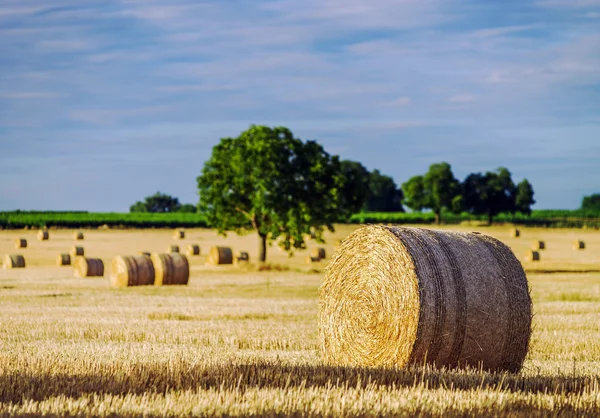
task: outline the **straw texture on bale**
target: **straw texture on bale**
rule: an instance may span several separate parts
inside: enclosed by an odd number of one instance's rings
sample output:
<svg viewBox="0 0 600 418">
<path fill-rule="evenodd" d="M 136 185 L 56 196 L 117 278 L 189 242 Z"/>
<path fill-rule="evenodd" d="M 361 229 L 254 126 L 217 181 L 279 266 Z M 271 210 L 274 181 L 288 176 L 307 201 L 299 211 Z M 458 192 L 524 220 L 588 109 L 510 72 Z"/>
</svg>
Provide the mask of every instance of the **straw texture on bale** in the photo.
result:
<svg viewBox="0 0 600 418">
<path fill-rule="evenodd" d="M 195 245 L 191 244 L 187 246 L 187 255 L 192 256 L 199 256 L 201 252 L 200 246 L 199 245 Z"/>
<path fill-rule="evenodd" d="M 537 251 L 535 251 L 531 250 L 533 251 L 528 251 L 524 258 L 525 260 L 526 261 L 531 262 L 536 261 L 540 261 L 540 253 Z"/>
<path fill-rule="evenodd" d="M 532 248 L 535 251 L 547 249 L 546 248 L 545 242 L 540 240 L 541 241 L 535 241 Z"/>
<path fill-rule="evenodd" d="M 179 253 L 180 251 L 180 249 L 178 245 L 171 245 L 167 248 L 167 252 L 170 253 Z"/>
<path fill-rule="evenodd" d="M 49 238 L 49 232 L 46 230 L 42 230 L 38 232 L 38 239 L 41 241 L 48 240 Z"/>
<path fill-rule="evenodd" d="M 168 285 L 187 285 L 189 281 L 189 264 L 186 257 L 177 253 L 173 253 L 169 254 L 152 254 L 150 258 L 155 271 L 154 286 Z"/>
<path fill-rule="evenodd" d="M 250 262 L 250 258 L 249 253 L 244 251 L 239 251 L 236 255 L 234 259 L 234 264 L 239 265 L 247 264 Z"/>
<path fill-rule="evenodd" d="M 82 231 L 76 231 L 74 234 L 74 239 L 77 240 L 82 240 L 84 239 L 84 235 Z"/>
<path fill-rule="evenodd" d="M 6 254 L 4 258 L 3 263 L 3 268 L 5 269 L 20 268 L 25 268 L 26 266 L 25 260 L 23 256 L 21 255 L 10 255 Z"/>
<path fill-rule="evenodd" d="M 185 237 L 185 231 L 183 230 L 175 230 L 173 234 L 174 239 L 184 239 Z"/>
<path fill-rule="evenodd" d="M 307 264 L 311 264 L 313 263 L 320 262 L 322 258 L 318 257 L 307 256 L 306 259 L 305 258 Z"/>
<path fill-rule="evenodd" d="M 320 332 L 321 348 L 325 362 L 332 365 L 370 367 L 402 367 L 410 364 L 455 367 L 475 366 L 490 370 L 519 371 L 527 352 L 531 331 L 532 306 L 526 277 L 520 263 L 509 248 L 494 238 L 481 234 L 430 230 L 417 228 L 368 226 L 359 229 L 345 239 L 327 267 L 320 293 Z"/>
<path fill-rule="evenodd" d="M 70 255 L 74 257 L 80 256 L 84 256 L 84 248 L 79 246 L 73 246 L 70 251 Z"/>
<path fill-rule="evenodd" d="M 71 258 L 70 254 L 64 253 L 62 253 L 57 256 L 57 266 L 66 266 L 71 265 Z"/>
<path fill-rule="evenodd" d="M 585 249 L 585 242 L 580 240 L 576 240 L 573 245 L 573 248 L 577 250 L 581 250 Z"/>
<path fill-rule="evenodd" d="M 212 247 L 209 252 L 207 259 L 207 264 L 211 265 L 215 265 L 232 264 L 233 262 L 233 253 L 231 247 Z"/>
<path fill-rule="evenodd" d="M 111 271 L 110 282 L 112 287 L 122 287 L 135 286 L 150 285 L 154 284 L 155 276 L 155 272 L 151 258 L 141 255 L 135 256 L 118 256 L 113 259 L 111 265 Z"/>
<path fill-rule="evenodd" d="M 325 259 L 326 257 L 326 253 L 325 249 L 321 247 L 312 248 L 310 256 L 313 257 L 321 259 Z"/>
<path fill-rule="evenodd" d="M 510 231 L 510 236 L 514 238 L 519 237 L 520 237 L 521 234 L 519 229 L 513 228 Z"/>
<path fill-rule="evenodd" d="M 100 259 L 81 257 L 77 257 L 74 262 L 74 275 L 77 277 L 97 277 L 104 276 L 104 262 Z"/>
<path fill-rule="evenodd" d="M 26 248 L 27 246 L 27 240 L 22 238 L 19 238 L 15 240 L 15 248 Z"/>
</svg>

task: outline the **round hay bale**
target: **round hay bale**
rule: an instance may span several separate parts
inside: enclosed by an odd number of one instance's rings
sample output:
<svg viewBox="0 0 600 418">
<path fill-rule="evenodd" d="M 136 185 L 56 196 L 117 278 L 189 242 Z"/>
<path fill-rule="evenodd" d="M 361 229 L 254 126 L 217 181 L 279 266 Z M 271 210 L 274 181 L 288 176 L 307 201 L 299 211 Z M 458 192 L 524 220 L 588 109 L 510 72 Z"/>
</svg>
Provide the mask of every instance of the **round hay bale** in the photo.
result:
<svg viewBox="0 0 600 418">
<path fill-rule="evenodd" d="M 236 255 L 234 259 L 234 264 L 239 265 L 249 264 L 250 260 L 249 253 L 244 251 L 239 251 Z"/>
<path fill-rule="evenodd" d="M 149 252 L 144 251 L 140 251 L 138 254 L 138 255 L 147 256 L 145 257 L 150 257 L 151 255 L 151 253 Z"/>
<path fill-rule="evenodd" d="M 586 248 L 585 246 L 585 242 L 580 240 L 575 240 L 573 244 L 573 248 L 576 250 L 582 250 Z"/>
<path fill-rule="evenodd" d="M 77 257 L 74 262 L 74 273 L 75 277 L 97 277 L 104 276 L 104 262 L 100 259 L 81 257 Z"/>
<path fill-rule="evenodd" d="M 177 230 L 175 230 L 173 234 L 174 239 L 184 239 L 185 237 L 185 231 L 181 229 Z"/>
<path fill-rule="evenodd" d="M 305 259 L 306 263 L 309 264 L 310 264 L 322 261 L 321 260 L 321 259 L 322 258 L 318 257 L 307 256 Z"/>
<path fill-rule="evenodd" d="M 187 285 L 189 281 L 189 264 L 186 257 L 178 253 L 172 253 L 170 254 L 152 254 L 150 258 L 155 270 L 154 286 L 169 285 Z"/>
<path fill-rule="evenodd" d="M 510 231 L 510 237 L 515 238 L 516 238 L 520 237 L 521 233 L 519 229 L 515 228 L 512 228 Z"/>
<path fill-rule="evenodd" d="M 84 248 L 79 246 L 73 246 L 70 251 L 70 255 L 73 257 L 82 256 L 84 256 Z"/>
<path fill-rule="evenodd" d="M 209 254 L 207 258 L 207 264 L 212 265 L 216 265 L 233 264 L 233 253 L 231 247 L 222 247 L 218 246 L 210 248 Z"/>
<path fill-rule="evenodd" d="M 520 263 L 508 247 L 492 237 L 478 234 L 400 227 L 368 226 L 357 230 L 345 239 L 327 267 L 320 293 L 320 337 L 323 356 L 326 363 L 333 365 L 367 367 L 402 367 L 410 364 L 455 367 L 481 367 L 487 370 L 504 370 L 514 372 L 520 370 L 528 349 L 531 331 L 532 308 L 527 279 Z"/>
<path fill-rule="evenodd" d="M 537 251 L 533 251 L 533 250 L 527 252 L 524 258 L 525 261 L 529 262 L 540 261 L 540 253 Z"/>
<path fill-rule="evenodd" d="M 543 250 L 547 248 L 546 247 L 545 242 L 540 240 L 541 241 L 535 241 L 533 244 L 532 249 L 535 251 Z"/>
<path fill-rule="evenodd" d="M 180 251 L 180 249 L 178 245 L 171 245 L 167 247 L 167 253 L 179 253 Z"/>
<path fill-rule="evenodd" d="M 110 282 L 112 287 L 122 287 L 135 286 L 150 285 L 154 284 L 155 276 L 155 271 L 151 259 L 141 254 L 136 256 L 118 256 L 113 259 L 111 263 L 111 271 Z"/>
<path fill-rule="evenodd" d="M 84 235 L 82 231 L 76 231 L 74 234 L 74 240 L 82 240 L 84 239 Z"/>
<path fill-rule="evenodd" d="M 315 258 L 324 259 L 326 258 L 326 253 L 325 249 L 321 247 L 312 248 L 310 256 Z"/>
<path fill-rule="evenodd" d="M 46 230 L 40 230 L 37 235 L 37 236 L 40 241 L 49 240 L 49 232 Z"/>
<path fill-rule="evenodd" d="M 198 256 L 201 254 L 201 250 L 199 245 L 191 244 L 187 246 L 187 250 L 186 252 L 188 256 Z"/>
<path fill-rule="evenodd" d="M 26 248 L 27 246 L 27 240 L 22 238 L 19 238 L 15 240 L 15 248 Z"/>
<path fill-rule="evenodd" d="M 3 268 L 6 269 L 21 268 L 25 268 L 26 266 L 25 260 L 23 256 L 21 255 L 10 255 L 6 254 L 4 258 L 3 263 Z"/>
<path fill-rule="evenodd" d="M 66 253 L 62 253 L 57 256 L 57 266 L 67 266 L 71 265 L 71 258 L 70 254 Z"/>
</svg>

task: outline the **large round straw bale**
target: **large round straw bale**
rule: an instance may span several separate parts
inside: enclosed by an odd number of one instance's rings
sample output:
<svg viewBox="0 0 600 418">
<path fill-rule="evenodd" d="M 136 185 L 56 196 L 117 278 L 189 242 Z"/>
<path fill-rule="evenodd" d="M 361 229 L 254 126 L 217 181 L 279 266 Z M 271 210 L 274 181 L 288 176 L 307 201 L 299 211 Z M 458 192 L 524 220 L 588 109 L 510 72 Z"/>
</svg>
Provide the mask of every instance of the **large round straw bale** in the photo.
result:
<svg viewBox="0 0 600 418">
<path fill-rule="evenodd" d="M 158 286 L 165 285 L 187 285 L 189 281 L 189 264 L 186 257 L 178 253 L 172 253 L 170 254 L 152 254 L 150 258 L 155 270 L 155 276 L 154 285 Z"/>
<path fill-rule="evenodd" d="M 580 240 L 575 240 L 573 244 L 573 248 L 577 250 L 581 250 L 585 249 L 585 242 Z"/>
<path fill-rule="evenodd" d="M 3 263 L 3 268 L 5 269 L 20 268 L 25 268 L 26 266 L 25 260 L 23 256 L 21 255 L 10 255 L 6 254 L 4 258 Z"/>
<path fill-rule="evenodd" d="M 174 239 L 184 239 L 185 237 L 185 231 L 181 229 L 177 230 L 175 230 L 173 234 Z"/>
<path fill-rule="evenodd" d="M 84 254 L 84 248 L 79 246 L 73 246 L 70 251 L 70 255 L 74 257 L 79 256 L 83 256 Z"/>
<path fill-rule="evenodd" d="M 520 263 L 508 247 L 492 237 L 480 234 L 401 227 L 368 226 L 359 229 L 345 239 L 327 267 L 320 293 L 320 334 L 322 351 L 326 363 L 334 365 L 368 367 L 390 366 L 401 367 L 408 364 L 456 367 L 474 366 L 490 370 L 519 371 L 528 349 L 531 331 L 532 306 L 526 277 Z"/>
<path fill-rule="evenodd" d="M 81 257 L 76 257 L 74 263 L 74 273 L 76 277 L 98 277 L 104 275 L 104 265 L 102 260 L 100 259 Z"/>
<path fill-rule="evenodd" d="M 57 266 L 66 266 L 71 265 L 71 258 L 70 254 L 66 253 L 62 253 L 57 256 Z"/>
<path fill-rule="evenodd" d="M 27 246 L 27 240 L 22 238 L 19 238 L 15 240 L 15 248 L 26 248 Z"/>
<path fill-rule="evenodd" d="M 516 238 L 520 237 L 521 234 L 519 229 L 515 228 L 512 228 L 510 231 L 510 237 Z"/>
<path fill-rule="evenodd" d="M 310 256 L 315 258 L 324 259 L 326 258 L 326 253 L 325 249 L 321 247 L 312 248 Z"/>
<path fill-rule="evenodd" d="M 247 264 L 250 262 L 250 258 L 249 253 L 244 251 L 239 251 L 234 258 L 234 264 L 239 265 Z"/>
<path fill-rule="evenodd" d="M 210 248 L 209 254 L 207 258 L 207 264 L 211 265 L 215 265 L 232 264 L 233 262 L 233 253 L 231 247 L 222 247 L 218 246 Z"/>
<path fill-rule="evenodd" d="M 118 256 L 113 259 L 111 265 L 111 271 L 110 282 L 113 287 L 122 287 L 135 286 L 150 285 L 154 284 L 155 272 L 151 258 L 141 255 L 136 256 Z"/>
<path fill-rule="evenodd" d="M 76 231 L 74 234 L 74 239 L 77 240 L 82 240 L 84 239 L 84 235 L 82 231 Z"/>
<path fill-rule="evenodd" d="M 46 230 L 40 230 L 37 235 L 39 240 L 41 241 L 48 240 L 49 238 L 49 232 Z"/>
<path fill-rule="evenodd" d="M 187 255 L 192 256 L 199 256 L 201 252 L 200 246 L 199 245 L 191 244 L 187 246 L 187 252 L 186 250 Z"/>
<path fill-rule="evenodd" d="M 538 240 L 540 241 L 534 241 L 532 248 L 535 251 L 543 250 L 546 249 L 546 246 L 544 241 Z"/>
<path fill-rule="evenodd" d="M 170 253 L 179 253 L 180 251 L 180 249 L 178 245 L 171 245 L 167 247 L 167 252 Z"/>
<path fill-rule="evenodd" d="M 540 261 L 540 253 L 537 251 L 533 251 L 533 250 L 527 252 L 524 258 L 525 261 L 530 262 L 536 261 Z"/>
</svg>

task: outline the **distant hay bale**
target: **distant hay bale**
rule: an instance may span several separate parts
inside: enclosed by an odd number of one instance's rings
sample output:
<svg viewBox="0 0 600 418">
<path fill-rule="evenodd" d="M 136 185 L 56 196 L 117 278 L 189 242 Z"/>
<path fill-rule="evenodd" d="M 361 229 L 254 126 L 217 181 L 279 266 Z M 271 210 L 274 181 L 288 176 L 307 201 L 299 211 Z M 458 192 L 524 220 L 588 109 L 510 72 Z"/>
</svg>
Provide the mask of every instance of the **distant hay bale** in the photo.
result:
<svg viewBox="0 0 600 418">
<path fill-rule="evenodd" d="M 187 285 L 189 281 L 189 264 L 186 257 L 178 253 L 172 253 L 168 254 L 152 254 L 150 258 L 155 271 L 154 286 L 168 285 Z"/>
<path fill-rule="evenodd" d="M 111 263 L 111 271 L 110 282 L 112 287 L 123 287 L 149 285 L 154 284 L 155 276 L 155 271 L 151 258 L 141 255 L 136 256 L 118 256 L 113 259 Z"/>
<path fill-rule="evenodd" d="M 74 273 L 75 277 L 99 277 L 104 276 L 104 264 L 101 259 L 81 257 L 77 257 L 74 262 Z"/>
<path fill-rule="evenodd" d="M 82 231 L 76 231 L 74 234 L 74 239 L 77 240 L 82 240 L 84 239 L 84 235 Z"/>
<path fill-rule="evenodd" d="M 57 266 L 67 266 L 71 265 L 71 258 L 70 254 L 66 253 L 62 253 L 57 256 Z"/>
<path fill-rule="evenodd" d="M 307 256 L 305 259 L 306 263 L 309 264 L 310 264 L 322 261 L 321 260 L 321 259 L 322 258 L 318 257 Z"/>
<path fill-rule="evenodd" d="M 207 260 L 207 264 L 212 265 L 216 265 L 233 264 L 233 253 L 231 247 L 223 247 L 217 246 L 211 248 L 208 255 Z"/>
<path fill-rule="evenodd" d="M 234 258 L 234 264 L 238 265 L 242 265 L 249 264 L 250 260 L 250 258 L 249 253 L 244 251 L 239 251 Z"/>
<path fill-rule="evenodd" d="M 147 256 L 145 257 L 150 257 L 151 255 L 151 253 L 149 252 L 144 251 L 140 251 L 138 254 L 138 255 Z"/>
<path fill-rule="evenodd" d="M 6 254 L 4 258 L 3 263 L 3 268 L 6 269 L 21 268 L 25 268 L 26 266 L 25 260 L 23 256 L 21 255 L 10 255 Z"/>
<path fill-rule="evenodd" d="M 180 249 L 178 245 L 171 245 L 167 247 L 167 252 L 170 253 L 179 253 L 180 251 Z"/>
<path fill-rule="evenodd" d="M 84 256 L 84 248 L 80 246 L 73 246 L 70 251 L 70 255 L 73 257 L 82 256 Z"/>
<path fill-rule="evenodd" d="M 533 244 L 532 249 L 535 251 L 543 250 L 547 248 L 546 247 L 545 242 L 540 240 L 541 241 L 535 241 Z"/>
<path fill-rule="evenodd" d="M 49 232 L 46 230 L 40 230 L 37 235 L 37 236 L 40 241 L 49 240 Z"/>
<path fill-rule="evenodd" d="M 174 239 L 184 239 L 185 237 L 185 231 L 181 229 L 173 231 L 173 235 Z"/>
<path fill-rule="evenodd" d="M 312 248 L 310 256 L 315 258 L 324 259 L 326 258 L 326 253 L 325 249 L 321 247 Z"/>
<path fill-rule="evenodd" d="M 586 248 L 585 246 L 585 242 L 580 240 L 575 240 L 573 244 L 573 248 L 576 250 L 582 250 Z"/>
<path fill-rule="evenodd" d="M 519 229 L 515 228 L 512 228 L 510 231 L 510 237 L 516 238 L 520 237 L 521 233 Z"/>
<path fill-rule="evenodd" d="M 492 237 L 480 234 L 401 227 L 367 226 L 357 230 L 345 239 L 327 267 L 320 291 L 319 316 L 321 347 L 325 363 L 332 365 L 362 367 L 402 367 L 410 364 L 417 365 L 430 364 L 440 367 L 481 367 L 487 370 L 504 370 L 514 372 L 520 370 L 528 349 L 531 332 L 532 307 L 526 276 L 520 263 L 508 247 Z"/>
<path fill-rule="evenodd" d="M 19 249 L 20 248 L 26 248 L 27 246 L 27 240 L 22 238 L 19 238 L 15 240 L 15 248 Z"/>
<path fill-rule="evenodd" d="M 186 254 L 189 256 L 198 256 L 201 254 L 201 250 L 199 245 L 191 244 L 187 246 L 187 249 Z"/>
<path fill-rule="evenodd" d="M 533 250 L 527 252 L 524 258 L 525 261 L 529 262 L 540 261 L 540 253 L 537 251 L 533 251 Z"/>
</svg>

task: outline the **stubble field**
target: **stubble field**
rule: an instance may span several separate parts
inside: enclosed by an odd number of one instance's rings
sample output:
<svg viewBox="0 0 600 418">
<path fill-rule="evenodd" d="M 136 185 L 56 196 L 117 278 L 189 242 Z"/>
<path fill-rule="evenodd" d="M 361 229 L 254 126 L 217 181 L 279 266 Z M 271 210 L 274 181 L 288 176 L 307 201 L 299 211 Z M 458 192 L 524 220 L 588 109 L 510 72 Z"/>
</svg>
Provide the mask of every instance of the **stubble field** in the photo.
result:
<svg viewBox="0 0 600 418">
<path fill-rule="evenodd" d="M 592 230 L 523 229 L 521 238 L 509 238 L 508 227 L 480 228 L 463 226 L 450 229 L 475 230 L 498 237 L 510 246 L 521 260 L 535 239 L 547 242 L 540 262 L 524 263 L 531 286 L 535 316 L 531 348 L 523 371 L 518 375 L 486 373 L 474 370 L 450 371 L 418 367 L 405 370 L 334 368 L 321 364 L 318 337 L 318 289 L 326 262 L 305 264 L 306 251 L 289 258 L 274 247 L 268 249 L 272 271 L 245 268 L 204 266 L 205 256 L 211 246 L 226 244 L 237 250 L 248 251 L 254 263 L 257 255 L 256 236 L 219 238 L 212 230 L 186 230 L 186 239 L 175 241 L 168 230 L 84 230 L 85 240 L 76 242 L 85 248 L 86 256 L 103 258 L 107 271 L 105 278 L 74 278 L 71 267 L 55 267 L 56 256 L 74 245 L 72 230 L 50 231 L 50 241 L 38 242 L 35 231 L 0 231 L 0 254 L 24 254 L 28 268 L 0 271 L 0 415 L 142 416 L 188 415 L 213 416 L 341 416 L 476 416 L 481 414 L 508 416 L 600 416 L 600 232 Z M 200 244 L 204 255 L 190 258 L 191 273 L 189 286 L 111 289 L 108 282 L 110 260 L 116 255 L 134 255 L 140 251 L 165 252 L 168 245 L 179 244 L 183 251 L 188 243 Z M 335 242 L 357 227 L 340 226 L 324 246 L 330 256 Z M 28 249 L 14 249 L 15 238 L 27 238 Z M 571 247 L 575 239 L 585 240 L 587 248 L 578 252 Z"/>
</svg>

